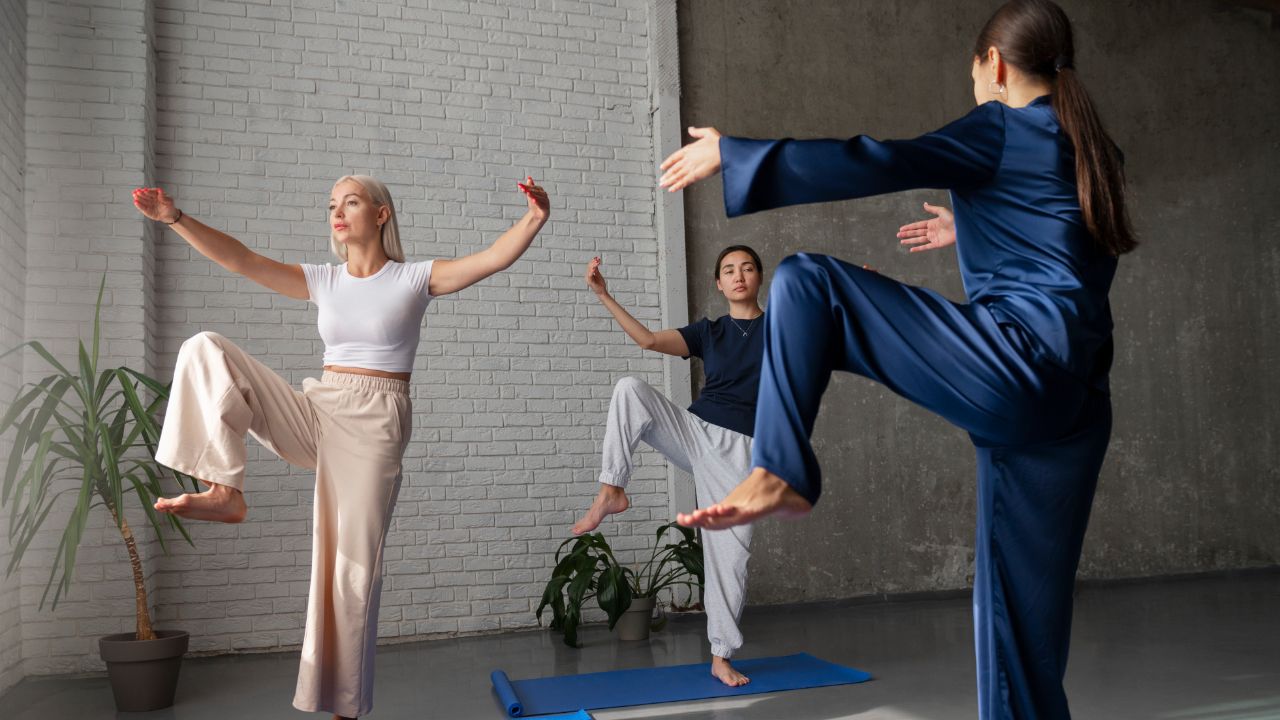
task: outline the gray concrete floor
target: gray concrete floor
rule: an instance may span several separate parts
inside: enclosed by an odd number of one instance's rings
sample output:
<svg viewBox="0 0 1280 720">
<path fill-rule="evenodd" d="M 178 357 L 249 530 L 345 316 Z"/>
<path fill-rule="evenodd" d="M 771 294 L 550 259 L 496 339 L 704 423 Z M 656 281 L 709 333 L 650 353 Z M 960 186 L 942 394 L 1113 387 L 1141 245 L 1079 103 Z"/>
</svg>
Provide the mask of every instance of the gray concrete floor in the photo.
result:
<svg viewBox="0 0 1280 720">
<path fill-rule="evenodd" d="M 1068 688 L 1075 717 L 1124 720 L 1258 720 L 1280 718 L 1280 571 L 1233 576 L 1089 587 L 1078 592 Z M 643 718 L 835 720 L 841 718 L 892 720 L 971 718 L 976 715 L 969 600 L 955 599 L 748 610 L 742 626 L 748 641 L 743 657 L 805 652 L 872 672 L 876 679 L 863 684 L 725 699 L 595 711 L 597 720 L 631 720 Z M 647 643 L 618 643 L 602 627 L 587 628 L 582 650 L 569 649 L 546 632 L 528 632 L 388 646 L 379 650 L 375 720 L 503 718 L 490 691 L 488 671 L 501 667 L 514 679 L 602 670 L 706 661 L 701 617 L 678 619 Z M 0 698 L 0 715 L 8 720 L 119 718 L 193 720 L 305 717 L 290 707 L 296 669 L 296 653 L 188 659 L 184 665 L 176 706 L 148 714 L 115 714 L 105 678 L 27 679 Z"/>
</svg>

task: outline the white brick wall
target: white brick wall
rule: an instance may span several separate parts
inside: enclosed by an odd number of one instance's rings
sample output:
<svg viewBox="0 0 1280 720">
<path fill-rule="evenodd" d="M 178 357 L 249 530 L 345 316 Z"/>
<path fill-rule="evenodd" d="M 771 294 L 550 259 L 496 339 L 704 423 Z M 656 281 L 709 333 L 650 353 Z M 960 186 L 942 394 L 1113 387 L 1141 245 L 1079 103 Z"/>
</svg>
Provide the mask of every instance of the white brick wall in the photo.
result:
<svg viewBox="0 0 1280 720">
<path fill-rule="evenodd" d="M 0 259 L 0 353 L 21 343 L 23 336 L 23 309 L 26 256 L 26 244 L 22 173 L 25 157 L 25 82 L 26 10 L 24 2 L 0 2 L 0 95 L 5 99 L 0 106 Z M 4 578 L 3 573 L 12 556 L 7 541 L 8 513 L 0 513 L 0 693 L 13 684 L 21 677 L 21 622 L 18 599 L 19 577 Z M 15 354 L 0 363 L 0 398 L 11 398 L 21 382 L 21 354 Z M 10 443 L 0 442 L 0 462 L 10 453 Z"/>
<path fill-rule="evenodd" d="M 415 439 L 405 459 L 406 476 L 389 542 L 380 632 L 385 638 L 529 627 L 552 552 L 593 492 L 603 412 L 614 381 L 627 373 L 658 381 L 659 361 L 642 357 L 585 294 L 579 274 L 589 257 L 602 253 L 620 297 L 644 320 L 658 319 L 657 257 L 652 217 L 654 198 L 648 100 L 644 3 L 457 2 L 340 4 L 326 2 L 256 5 L 165 0 L 158 4 L 158 181 L 174 191 L 184 208 L 266 254 L 287 261 L 330 261 L 324 207 L 334 178 L 361 171 L 385 180 L 396 196 L 407 255 L 412 258 L 451 257 L 475 251 L 492 241 L 524 211 L 513 183 L 531 173 L 553 196 L 553 219 L 516 267 L 456 296 L 440 300 L 429 310 L 414 375 Z M 272 648 L 299 643 L 309 575 L 311 478 L 260 451 L 250 470 L 250 521 L 239 527 L 198 527 L 195 548 L 163 562 L 161 614 L 167 624 L 198 630 L 194 649 Z M 160 243 L 157 283 L 164 364 L 170 364 L 182 340 L 203 328 L 223 333 L 293 381 L 316 373 L 321 350 L 311 308 L 233 278 L 170 235 Z M 608 529 L 626 549 L 644 546 L 666 506 L 663 468 L 649 459 L 634 485 L 638 509 Z"/>
<path fill-rule="evenodd" d="M 143 0 L 32 0 L 28 49 L 26 221 L 30 239 L 25 313 L 31 337 L 52 338 L 63 352 L 86 327 L 84 307 L 103 270 L 108 270 L 109 353 L 168 377 L 180 342 L 201 329 L 222 332 L 295 383 L 317 373 L 321 351 L 312 308 L 234 278 L 164 231 L 154 243 L 128 204 L 128 191 L 153 175 L 192 214 L 234 235 L 259 252 L 287 261 L 330 262 L 324 207 L 332 181 L 343 173 L 368 172 L 386 181 L 395 195 L 410 258 L 453 257 L 483 248 L 524 212 L 513 183 L 531 173 L 553 196 L 553 219 L 517 266 L 429 309 L 414 375 L 415 433 L 388 547 L 380 635 L 399 638 L 529 627 L 553 551 L 594 492 L 604 413 L 613 383 L 626 374 L 662 383 L 662 362 L 635 349 L 582 286 L 581 271 L 591 256 L 602 255 L 615 293 L 639 318 L 655 325 L 661 320 L 646 16 L 644 0 L 486 2 L 290 0 L 252 3 L 164 0 L 154 2 L 154 58 L 147 51 L 152 25 Z M 240 526 L 192 525 L 196 545 L 151 560 L 159 625 L 192 630 L 194 651 L 284 648 L 300 642 L 309 573 L 312 478 L 251 444 L 249 520 Z M 33 674 L 98 668 L 95 636 L 132 627 L 128 570 L 114 528 L 102 516 L 86 541 L 74 596 L 55 613 L 34 611 L 44 577 L 34 571 L 54 545 L 34 549 L 22 586 L 25 672 Z M 625 558 L 650 545 L 653 529 L 668 516 L 665 466 L 646 453 L 631 489 L 636 508 L 606 528 Z"/>
<path fill-rule="evenodd" d="M 148 316 L 151 273 L 150 228 L 129 205 L 130 189 L 147 181 L 151 160 L 148 120 L 154 116 L 153 71 L 150 66 L 149 5 L 143 0 L 33 0 L 27 7 L 24 218 L 28 236 L 23 310 L 26 338 L 43 341 L 54 354 L 73 367 L 78 337 L 90 338 L 96 293 L 105 272 L 107 289 L 104 299 L 102 366 L 125 364 L 148 371 L 155 321 Z M 77 558 L 76 586 L 56 611 L 38 606 L 64 526 L 69 503 L 59 507 L 45 522 L 45 531 L 29 548 L 23 562 L 19 600 L 24 675 L 98 669 L 96 636 L 133 628 L 132 583 L 121 536 L 105 512 L 94 513 Z M 48 374 L 48 365 L 28 352 L 23 373 L 29 382 Z M 144 555 L 154 553 L 139 512 L 128 515 L 140 538 Z"/>
</svg>

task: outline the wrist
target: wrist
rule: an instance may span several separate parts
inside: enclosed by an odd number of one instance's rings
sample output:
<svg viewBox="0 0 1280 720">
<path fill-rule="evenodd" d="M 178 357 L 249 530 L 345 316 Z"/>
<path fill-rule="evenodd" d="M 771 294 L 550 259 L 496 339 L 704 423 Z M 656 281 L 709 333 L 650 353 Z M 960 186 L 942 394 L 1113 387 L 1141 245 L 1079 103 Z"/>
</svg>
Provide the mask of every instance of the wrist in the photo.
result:
<svg viewBox="0 0 1280 720">
<path fill-rule="evenodd" d="M 173 225 L 177 223 L 184 217 L 184 213 L 180 209 L 176 209 L 176 213 L 172 220 L 161 219 L 161 223 L 162 222 L 167 225 Z"/>
</svg>

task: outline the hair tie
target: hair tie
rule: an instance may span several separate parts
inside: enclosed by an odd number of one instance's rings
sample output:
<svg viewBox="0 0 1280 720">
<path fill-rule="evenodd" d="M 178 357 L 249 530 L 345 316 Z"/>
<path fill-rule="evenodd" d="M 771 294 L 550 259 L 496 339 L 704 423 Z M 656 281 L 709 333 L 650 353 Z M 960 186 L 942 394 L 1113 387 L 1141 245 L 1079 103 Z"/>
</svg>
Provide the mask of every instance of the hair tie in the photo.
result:
<svg viewBox="0 0 1280 720">
<path fill-rule="evenodd" d="M 1071 59 L 1064 55 L 1060 55 L 1055 58 L 1053 65 L 1055 73 L 1057 73 L 1064 69 L 1073 69 L 1073 64 Z"/>
</svg>

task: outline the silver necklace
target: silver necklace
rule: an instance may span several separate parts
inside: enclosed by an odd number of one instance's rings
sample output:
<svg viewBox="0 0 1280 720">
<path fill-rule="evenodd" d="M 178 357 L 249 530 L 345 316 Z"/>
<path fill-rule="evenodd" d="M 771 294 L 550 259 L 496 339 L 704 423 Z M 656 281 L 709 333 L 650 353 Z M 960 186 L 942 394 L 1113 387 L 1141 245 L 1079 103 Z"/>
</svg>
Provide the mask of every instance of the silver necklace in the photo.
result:
<svg viewBox="0 0 1280 720">
<path fill-rule="evenodd" d="M 730 320 L 741 333 L 744 338 L 748 337 L 753 328 L 754 321 L 763 315 L 763 312 L 762 314 L 748 320 L 747 329 L 744 330 L 737 320 L 731 316 L 727 316 Z"/>
</svg>

